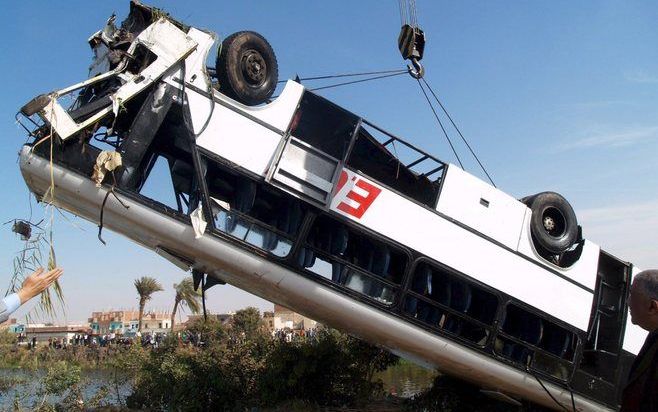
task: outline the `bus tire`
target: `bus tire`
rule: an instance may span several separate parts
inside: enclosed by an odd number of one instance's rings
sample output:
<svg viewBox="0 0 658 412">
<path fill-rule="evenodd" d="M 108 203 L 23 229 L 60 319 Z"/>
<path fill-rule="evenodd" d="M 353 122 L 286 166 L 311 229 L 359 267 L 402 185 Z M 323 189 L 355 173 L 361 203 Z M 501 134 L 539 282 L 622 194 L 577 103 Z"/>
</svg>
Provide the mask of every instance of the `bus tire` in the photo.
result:
<svg viewBox="0 0 658 412">
<path fill-rule="evenodd" d="M 571 247 L 576 242 L 578 235 L 578 225 L 576 216 L 571 206 L 566 199 L 559 194 L 554 192 L 543 192 L 527 198 L 528 204 L 532 212 L 530 227 L 534 242 L 547 251 L 554 254 L 561 254 Z"/>
<path fill-rule="evenodd" d="M 250 31 L 241 31 L 228 36 L 222 43 L 216 63 L 216 70 L 220 92 L 244 104 L 252 106 L 264 103 L 271 97 L 276 87 L 278 79 L 278 65 L 273 49 L 264 37 L 257 33 Z"/>
</svg>

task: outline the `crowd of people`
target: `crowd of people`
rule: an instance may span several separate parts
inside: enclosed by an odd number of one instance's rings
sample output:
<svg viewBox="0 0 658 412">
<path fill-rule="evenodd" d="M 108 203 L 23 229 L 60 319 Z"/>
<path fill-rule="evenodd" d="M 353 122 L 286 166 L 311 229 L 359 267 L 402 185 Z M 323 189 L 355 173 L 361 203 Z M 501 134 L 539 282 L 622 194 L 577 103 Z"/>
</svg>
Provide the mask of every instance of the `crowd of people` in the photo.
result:
<svg viewBox="0 0 658 412">
<path fill-rule="evenodd" d="M 292 342 L 299 341 L 307 339 L 314 339 L 317 332 L 317 328 L 295 330 L 288 328 L 272 330 L 272 337 L 277 340 L 283 342 Z"/>
<path fill-rule="evenodd" d="M 144 347 L 159 347 L 168 334 L 164 333 L 143 334 L 143 337 L 140 333 L 130 336 L 125 336 L 119 335 L 113 332 L 108 334 L 99 335 L 83 334 L 76 334 L 69 339 L 60 337 L 54 337 L 43 338 L 41 342 L 37 336 L 28 336 L 26 332 L 17 333 L 16 342 L 19 346 L 27 346 L 28 349 L 35 349 L 41 345 L 47 345 L 47 347 L 55 349 L 65 349 L 71 346 L 98 347 L 121 346 L 129 346 L 138 342 Z"/>
</svg>

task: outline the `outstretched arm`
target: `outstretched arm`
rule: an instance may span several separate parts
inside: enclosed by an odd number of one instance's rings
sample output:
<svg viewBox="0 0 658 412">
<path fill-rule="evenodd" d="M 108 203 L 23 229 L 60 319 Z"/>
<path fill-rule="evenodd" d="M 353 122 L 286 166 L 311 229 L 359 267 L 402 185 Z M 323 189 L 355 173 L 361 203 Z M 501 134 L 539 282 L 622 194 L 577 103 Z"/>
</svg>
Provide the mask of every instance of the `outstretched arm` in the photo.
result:
<svg viewBox="0 0 658 412">
<path fill-rule="evenodd" d="M 57 268 L 53 269 L 45 273 L 43 268 L 40 268 L 24 280 L 22 287 L 17 293 L 20 299 L 22 305 L 32 298 L 38 295 L 51 285 L 63 273 L 63 269 Z"/>
<path fill-rule="evenodd" d="M 25 279 L 20 290 L 16 293 L 8 295 L 4 299 L 0 300 L 0 323 L 6 321 L 12 313 L 16 310 L 23 304 L 32 298 L 38 295 L 51 285 L 63 273 L 62 269 L 58 268 L 45 272 L 43 268 L 39 268 L 33 273 Z"/>
</svg>

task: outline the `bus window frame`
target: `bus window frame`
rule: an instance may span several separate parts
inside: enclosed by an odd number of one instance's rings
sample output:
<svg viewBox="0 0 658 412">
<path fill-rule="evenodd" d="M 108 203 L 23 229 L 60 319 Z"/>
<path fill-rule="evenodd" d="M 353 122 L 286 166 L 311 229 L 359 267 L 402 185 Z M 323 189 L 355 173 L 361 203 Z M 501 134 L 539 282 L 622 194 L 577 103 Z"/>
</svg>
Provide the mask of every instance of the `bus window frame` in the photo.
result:
<svg viewBox="0 0 658 412">
<path fill-rule="evenodd" d="M 432 332 L 441 335 L 447 335 L 454 339 L 466 344 L 486 351 L 493 347 L 494 341 L 501 324 L 502 308 L 506 301 L 501 292 L 470 277 L 446 265 L 436 261 L 424 255 L 420 255 L 413 262 L 407 273 L 404 288 L 401 292 L 399 307 L 399 313 L 403 318 Z M 497 303 L 496 312 L 490 325 L 471 317 L 466 313 L 460 312 L 422 295 L 412 290 L 411 285 L 417 269 L 421 264 L 426 264 L 437 268 L 445 272 L 450 276 L 462 280 L 470 286 L 475 286 L 490 294 L 496 299 Z M 480 326 L 489 331 L 486 341 L 482 346 L 470 340 L 466 339 L 443 328 L 435 327 L 427 323 L 410 316 L 404 309 L 404 302 L 408 295 L 435 306 L 439 309 L 465 320 L 475 325 Z"/>
<path fill-rule="evenodd" d="M 570 383 L 579 369 L 584 347 L 583 333 L 587 331 L 582 331 L 529 305 L 522 301 L 509 298 L 502 305 L 503 310 L 497 327 L 495 333 L 492 337 L 492 354 L 498 360 L 518 366 L 529 367 L 532 371 L 545 377 L 563 382 Z M 548 322 L 565 330 L 573 335 L 577 341 L 576 346 L 573 350 L 573 356 L 571 360 L 560 357 L 538 346 L 531 344 L 520 339 L 503 331 L 504 322 L 507 314 L 507 309 L 510 304 L 539 318 L 543 321 Z M 534 357 L 529 365 L 524 365 L 505 356 L 495 349 L 495 343 L 499 336 L 504 339 L 526 347 L 534 351 L 539 351 L 544 355 L 562 362 L 569 364 L 570 369 L 568 378 L 562 379 L 550 374 L 543 370 L 533 367 Z"/>
<path fill-rule="evenodd" d="M 290 264 L 299 272 L 314 280 L 322 282 L 350 295 L 366 300 L 393 313 L 399 312 L 401 301 L 401 295 L 414 259 L 412 252 L 406 247 L 378 233 L 364 227 L 331 211 L 321 210 L 317 213 L 314 213 L 305 226 L 300 227 L 299 245 L 295 244 L 289 255 Z M 347 229 L 358 233 L 358 235 L 373 239 L 377 242 L 397 251 L 405 258 L 405 264 L 400 277 L 400 283 L 396 284 L 343 259 L 335 256 L 316 248 L 308 243 L 308 238 L 317 218 L 322 216 L 331 219 L 345 225 Z M 316 273 L 305 267 L 300 266 L 297 262 L 298 253 L 305 247 L 325 256 L 329 256 L 335 261 L 386 284 L 394 290 L 394 298 L 392 304 L 385 304 L 364 293 L 359 292 Z"/>
<path fill-rule="evenodd" d="M 208 223 L 206 232 L 223 240 L 227 240 L 234 244 L 239 245 L 259 254 L 265 253 L 269 257 L 280 263 L 292 262 L 296 246 L 303 234 L 304 226 L 310 209 L 302 200 L 285 192 L 274 186 L 270 185 L 262 178 L 242 168 L 232 168 L 217 155 L 205 150 L 200 150 L 199 155 L 205 174 L 203 178 L 205 185 L 205 190 L 201 189 L 201 195 L 206 202 L 199 202 L 205 208 L 206 203 L 211 205 L 211 209 L 203 213 Z M 213 201 L 210 195 L 210 189 L 207 184 L 209 164 L 210 162 L 214 163 L 214 167 L 219 169 L 225 173 L 243 177 L 252 181 L 258 186 L 263 187 L 277 195 L 289 197 L 303 205 L 303 217 L 296 235 L 290 235 L 271 225 L 254 218 L 245 213 L 232 209 L 226 212 L 248 221 L 252 226 L 256 225 L 291 242 L 290 251 L 284 256 L 280 256 L 267 249 L 255 245 L 247 241 L 246 236 L 242 239 L 218 228 L 214 217 L 212 205 Z M 208 215 L 213 218 L 208 220 Z"/>
</svg>

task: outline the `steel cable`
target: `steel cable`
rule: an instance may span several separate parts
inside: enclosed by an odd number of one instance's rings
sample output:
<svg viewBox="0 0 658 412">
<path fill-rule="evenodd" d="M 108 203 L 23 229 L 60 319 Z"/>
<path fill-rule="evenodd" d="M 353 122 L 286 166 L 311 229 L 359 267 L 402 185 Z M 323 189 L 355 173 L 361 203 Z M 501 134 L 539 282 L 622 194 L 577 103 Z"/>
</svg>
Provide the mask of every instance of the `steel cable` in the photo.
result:
<svg viewBox="0 0 658 412">
<path fill-rule="evenodd" d="M 459 135 L 462 140 L 465 144 L 485 174 L 493 186 L 497 187 L 489 174 L 473 150 L 470 145 L 461 132 L 435 93 L 427 81 L 423 77 L 423 81 L 449 120 Z"/>
<path fill-rule="evenodd" d="M 405 69 L 397 69 L 393 70 L 375 71 L 370 72 L 354 73 L 343 74 L 331 75 L 319 76 L 303 78 L 299 78 L 298 81 L 321 80 L 334 78 L 351 77 L 361 76 L 368 75 L 373 75 L 395 73 L 405 73 L 408 71 Z M 289 80 L 281 80 L 276 83 L 284 83 Z"/>
<path fill-rule="evenodd" d="M 421 83 L 419 79 L 416 79 L 420 88 L 428 103 L 436 119 L 440 126 L 440 127 L 444 134 L 461 168 L 464 169 L 463 165 L 448 134 L 445 129 L 437 113 Z"/>
<path fill-rule="evenodd" d="M 347 82 L 340 83 L 332 85 L 309 89 L 311 91 L 316 91 L 336 87 L 353 84 L 374 80 L 380 79 L 397 76 L 407 73 L 409 71 L 405 70 L 400 72 L 396 73 L 379 76 L 363 79 Z"/>
</svg>

